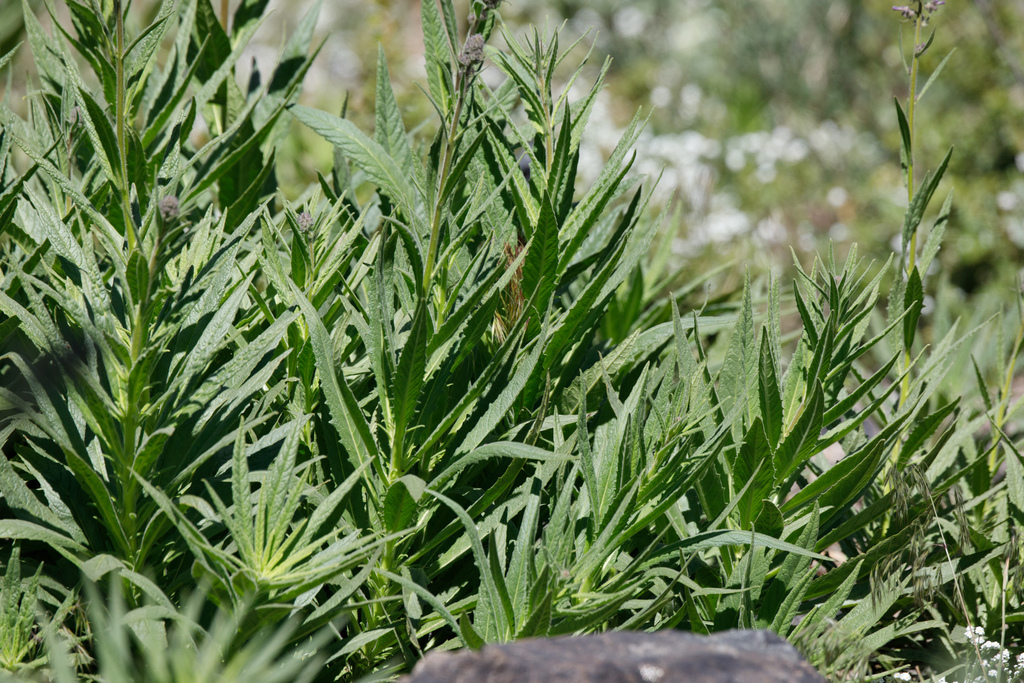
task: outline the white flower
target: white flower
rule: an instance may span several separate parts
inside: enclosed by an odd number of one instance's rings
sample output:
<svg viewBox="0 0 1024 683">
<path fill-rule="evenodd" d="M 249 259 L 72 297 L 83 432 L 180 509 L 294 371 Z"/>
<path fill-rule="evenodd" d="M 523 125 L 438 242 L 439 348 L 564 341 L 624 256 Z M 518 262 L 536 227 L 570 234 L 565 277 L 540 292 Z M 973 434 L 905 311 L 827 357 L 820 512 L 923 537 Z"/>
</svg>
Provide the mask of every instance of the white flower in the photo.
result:
<svg viewBox="0 0 1024 683">
<path fill-rule="evenodd" d="M 828 203 L 835 208 L 839 208 L 845 205 L 849 198 L 848 192 L 843 187 L 835 186 L 828 191 L 826 198 Z"/>
<path fill-rule="evenodd" d="M 997 194 L 996 199 L 997 208 L 1001 211 L 1008 212 L 1014 211 L 1018 207 L 1019 201 L 1017 195 L 1009 191 L 1002 191 Z"/>
</svg>

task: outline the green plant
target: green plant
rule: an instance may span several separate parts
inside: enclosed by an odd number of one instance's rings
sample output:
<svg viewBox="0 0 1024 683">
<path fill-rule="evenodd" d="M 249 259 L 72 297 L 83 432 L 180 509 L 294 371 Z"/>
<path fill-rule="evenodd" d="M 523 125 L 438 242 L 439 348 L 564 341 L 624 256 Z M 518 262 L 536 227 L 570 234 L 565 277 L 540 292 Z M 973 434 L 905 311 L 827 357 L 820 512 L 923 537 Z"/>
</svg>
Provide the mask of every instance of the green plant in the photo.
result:
<svg viewBox="0 0 1024 683">
<path fill-rule="evenodd" d="M 35 657 L 39 644 L 35 636 L 35 602 L 42 565 L 40 565 L 35 574 L 23 582 L 20 571 L 20 548 L 15 546 L 7 563 L 0 598 L 0 669 L 11 671 L 38 664 L 39 660 Z"/>
<path fill-rule="evenodd" d="M 977 611 L 1006 625 L 1021 612 L 1010 590 L 1010 522 L 1022 508 L 1018 484 L 997 479 L 1022 464 L 1011 439 L 1000 437 L 1012 413 L 1010 384 L 1021 335 L 1011 345 L 995 404 L 978 369 L 986 410 L 951 396 L 944 382 L 978 332 L 949 324 L 926 346 L 919 336 L 925 280 L 951 214 L 948 200 L 917 253 L 917 233 L 949 157 L 914 190 L 914 114 L 899 114 L 910 203 L 886 318 L 877 312 L 891 269 L 829 252 L 798 272 L 792 289 L 746 277 L 738 302 L 725 294 L 692 311 L 691 296 L 714 270 L 683 284 L 666 267 L 670 239 L 653 240 L 666 221 L 631 168 L 644 118 L 637 115 L 591 185 L 579 184 L 580 145 L 608 64 L 578 101 L 569 96 L 586 73 L 556 32 L 519 36 L 500 20 L 497 0 L 474 0 L 463 35 L 451 0 L 421 2 L 429 100 L 438 117 L 430 140 L 408 133 L 380 50 L 372 136 L 346 118 L 294 103 L 310 60 L 315 9 L 303 20 L 268 83 L 239 87 L 232 66 L 266 8 L 260 0 L 242 3 L 227 33 L 208 0 L 163 3 L 151 24 L 134 32 L 122 7 L 71 6 L 74 25 L 49 39 L 29 13 L 25 24 L 42 81 L 25 118 L 0 108 L 0 269 L 0 537 L 21 541 L 55 596 L 76 596 L 83 579 L 110 585 L 109 608 L 89 590 L 84 623 L 68 629 L 95 658 L 74 664 L 85 672 L 124 681 L 146 666 L 173 681 L 190 665 L 216 676 L 308 675 L 323 680 L 394 675 L 428 650 L 617 629 L 768 627 L 798 643 L 814 664 L 836 679 L 928 659 L 924 645 L 953 651 L 949 629 Z M 296 199 L 275 192 L 276 143 L 294 118 L 333 147 L 334 169 Z M 59 656 L 61 616 L 40 618 L 56 677 L 70 680 L 72 666 Z M 496 88 L 477 75 L 491 64 L 505 76 Z M 12 642 L 23 643 L 29 618 L 19 610 Z M 211 137 L 197 148 L 192 142 L 200 115 Z M 316 654 L 317 670 L 295 661 L 293 653 Z M 97 76 L 95 95 L 80 70 L 86 63 Z M 6 596 L 38 590 L 21 581 Z M 487 47 L 497 29 L 507 49 Z M 208 590 L 189 602 L 196 581 Z"/>
<path fill-rule="evenodd" d="M 322 658 L 315 654 L 316 647 L 324 640 L 325 632 L 292 648 L 295 623 L 289 622 L 265 629 L 239 643 L 241 630 L 252 606 L 246 606 L 231 612 L 219 611 L 206 628 L 198 623 L 205 600 L 201 592 L 189 598 L 180 610 L 152 604 L 128 610 L 117 581 L 111 581 L 109 595 L 105 600 L 95 584 L 87 584 L 86 591 L 89 596 L 89 620 L 94 632 L 96 667 L 99 678 L 110 683 L 131 683 L 142 679 L 163 683 L 184 682 L 243 681 L 270 683 L 282 681 L 312 681 L 318 672 Z M 53 665 L 48 672 L 55 683 L 73 683 L 81 679 L 75 675 L 74 663 L 59 636 L 46 624 L 41 633 Z"/>
<path fill-rule="evenodd" d="M 207 546 L 174 528 L 190 502 L 206 513 L 209 503 L 194 496 L 233 485 L 217 472 L 232 465 L 231 443 L 237 440 L 236 458 L 272 459 L 285 432 L 298 433 L 306 420 L 277 416 L 278 398 L 291 383 L 278 369 L 289 351 L 280 344 L 299 314 L 292 310 L 266 321 L 258 304 L 259 242 L 250 236 L 273 193 L 274 149 L 291 103 L 318 48 L 310 49 L 317 12 L 312 10 L 286 45 L 280 63 L 263 86 L 254 78 L 247 93 L 234 81 L 234 65 L 260 20 L 266 3 L 245 2 L 236 10 L 230 36 L 220 26 L 209 2 L 163 3 L 152 22 L 129 37 L 124 8 L 118 2 L 101 8 L 71 3 L 74 34 L 55 19 L 56 34 L 48 37 L 25 5 L 27 33 L 41 81 L 23 120 L 5 103 L 0 112 L 5 191 L 0 199 L 0 248 L 3 252 L 0 337 L 4 352 L 0 413 L 6 417 L 0 471 L 4 537 L 45 544 L 44 563 L 55 562 L 47 575 L 70 590 L 83 574 L 96 579 L 118 568 L 133 608 L 149 598 L 169 610 L 191 580 L 191 567 Z M 289 539 L 306 542 L 305 556 L 291 559 L 306 581 L 327 580 L 370 554 L 372 547 L 358 546 L 347 562 L 330 553 L 341 547 L 314 517 L 312 527 L 301 525 Z M 257 604 L 279 600 L 282 590 L 250 563 L 270 561 L 233 546 L 216 557 L 223 563 L 221 600 L 237 602 L 242 591 Z M 285 461 L 296 458 L 299 439 L 291 438 L 272 472 L 276 495 L 281 486 L 295 490 L 288 507 L 328 495 Z M 190 140 L 199 113 L 207 123 L 211 138 L 197 149 Z M 79 64 L 88 64 L 99 81 L 98 94 L 85 85 Z M 31 162 L 19 172 L 11 160 L 15 145 Z M 276 519 L 270 549 L 279 548 L 284 518 Z M 244 435 L 253 431 L 265 438 L 245 447 Z M 224 522 L 214 513 L 217 526 L 203 531 L 222 535 Z M 277 613 L 253 611 L 266 624 Z M 235 476 L 236 492 L 249 485 Z"/>
</svg>

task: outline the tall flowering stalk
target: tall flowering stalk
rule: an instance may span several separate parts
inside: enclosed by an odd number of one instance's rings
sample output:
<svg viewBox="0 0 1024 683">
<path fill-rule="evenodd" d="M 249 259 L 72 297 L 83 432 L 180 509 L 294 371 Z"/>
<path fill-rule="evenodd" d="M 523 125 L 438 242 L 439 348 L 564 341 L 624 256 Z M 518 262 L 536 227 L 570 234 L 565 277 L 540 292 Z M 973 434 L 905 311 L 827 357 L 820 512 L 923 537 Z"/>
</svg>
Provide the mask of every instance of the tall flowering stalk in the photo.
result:
<svg viewBox="0 0 1024 683">
<path fill-rule="evenodd" d="M 456 149 L 460 132 L 459 126 L 463 107 L 470 91 L 470 87 L 484 60 L 485 37 L 476 29 L 486 21 L 488 13 L 500 5 L 501 0 L 484 0 L 480 11 L 471 15 L 467 38 L 461 51 L 458 56 L 458 67 L 455 84 L 455 100 L 450 118 L 447 124 L 444 147 L 438 170 L 436 191 L 430 226 L 430 239 L 423 277 L 423 286 L 425 291 L 429 290 L 437 255 L 440 238 L 440 228 L 445 200 L 443 193 L 451 169 L 453 155 Z"/>
<path fill-rule="evenodd" d="M 903 329 L 903 374 L 899 406 L 906 404 L 911 388 L 910 368 L 912 360 L 911 350 L 923 300 L 922 277 L 917 267 L 917 237 L 923 213 L 950 158 L 948 154 L 934 176 L 926 177 L 921 188 L 915 187 L 914 145 L 916 105 L 945 64 L 948 56 L 942 62 L 922 88 L 918 88 L 921 58 L 932 44 L 934 32 L 923 41 L 923 29 L 937 10 L 945 4 L 944 0 L 918 0 L 908 5 L 895 5 L 891 8 L 900 14 L 902 20 L 912 22 L 914 29 L 914 39 L 911 57 L 907 67 L 910 81 L 906 113 L 896 101 L 901 135 L 901 160 L 908 199 L 908 207 L 903 230 L 904 277 L 894 294 L 903 301 L 898 301 L 898 313 L 905 314 Z M 926 264 L 921 264 L 923 270 L 927 270 Z"/>
<path fill-rule="evenodd" d="M 917 91 L 917 84 L 919 73 L 919 60 L 931 45 L 931 36 L 927 42 L 922 43 L 922 31 L 932 15 L 941 6 L 945 4 L 944 0 L 920 0 L 912 5 L 894 5 L 892 9 L 900 14 L 904 20 L 913 22 L 914 30 L 914 49 L 909 69 L 910 73 L 910 87 L 907 108 L 907 119 L 910 141 L 907 157 L 904 161 L 906 168 L 906 182 L 909 202 L 913 200 L 914 190 L 914 150 L 913 146 L 916 103 L 920 96 Z M 913 271 L 915 263 L 917 230 L 911 236 L 907 272 Z"/>
</svg>

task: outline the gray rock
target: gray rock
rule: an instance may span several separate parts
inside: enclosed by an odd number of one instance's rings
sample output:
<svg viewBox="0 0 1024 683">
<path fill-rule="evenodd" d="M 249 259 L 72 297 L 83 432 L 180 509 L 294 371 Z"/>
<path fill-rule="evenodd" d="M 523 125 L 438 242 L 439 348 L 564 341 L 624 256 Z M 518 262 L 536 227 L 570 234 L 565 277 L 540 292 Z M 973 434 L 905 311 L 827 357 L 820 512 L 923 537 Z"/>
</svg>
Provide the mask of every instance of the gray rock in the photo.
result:
<svg viewBox="0 0 1024 683">
<path fill-rule="evenodd" d="M 403 683 L 775 683 L 822 683 L 826 680 L 785 640 L 772 632 L 735 630 L 707 636 L 674 631 L 652 633 L 612 632 L 590 636 L 524 640 L 504 645 L 489 645 L 478 651 L 432 652 L 416 665 L 411 675 L 399 680 Z"/>
</svg>

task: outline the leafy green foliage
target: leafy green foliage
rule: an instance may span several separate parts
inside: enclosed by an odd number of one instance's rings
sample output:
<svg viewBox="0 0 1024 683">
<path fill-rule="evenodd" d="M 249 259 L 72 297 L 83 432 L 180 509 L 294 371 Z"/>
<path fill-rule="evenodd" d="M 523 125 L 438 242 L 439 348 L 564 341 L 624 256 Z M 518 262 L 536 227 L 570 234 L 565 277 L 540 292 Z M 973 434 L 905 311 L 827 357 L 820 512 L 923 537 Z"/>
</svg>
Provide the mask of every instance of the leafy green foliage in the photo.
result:
<svg viewBox="0 0 1024 683">
<path fill-rule="evenodd" d="M 18 550 L 9 559 L 2 601 L 13 669 L 38 655 L 24 635 L 36 628 L 24 597 L 44 593 L 61 608 L 39 618 L 55 678 L 70 680 L 74 666 L 110 680 L 128 680 L 144 669 L 175 681 L 191 666 L 214 678 L 315 676 L 324 680 L 396 673 L 427 650 L 616 629 L 768 627 L 800 644 L 815 663 L 839 676 L 925 638 L 950 639 L 950 625 L 970 623 L 966 594 L 989 622 L 1021 613 L 1017 595 L 990 589 L 1024 505 L 1017 479 L 1024 461 L 1003 429 L 1012 410 L 1008 385 L 995 400 L 975 365 L 986 404 L 982 413 L 947 395 L 942 381 L 977 333 L 952 327 L 928 349 L 920 337 L 928 270 L 951 212 L 948 200 L 917 257 L 913 242 L 946 163 L 913 196 L 886 320 L 878 311 L 889 269 L 828 254 L 798 274 L 791 290 L 746 276 L 741 296 L 690 309 L 704 275 L 681 287 L 664 270 L 666 242 L 652 248 L 660 220 L 630 168 L 644 121 L 637 115 L 592 185 L 577 186 L 581 141 L 601 78 L 580 101 L 569 101 L 583 65 L 564 80 L 555 76 L 569 53 L 554 35 L 517 38 L 484 3 L 473 3 L 464 39 L 450 1 L 422 3 L 430 101 L 439 118 L 436 135 L 420 147 L 405 127 L 382 50 L 378 58 L 374 135 L 342 117 L 295 104 L 298 87 L 318 47 L 311 44 L 316 7 L 287 42 L 282 62 L 265 84 L 242 89 L 232 68 L 266 8 L 263 2 L 243 2 L 228 33 L 207 0 L 180 5 L 168 2 L 126 46 L 121 14 L 74 10 L 73 28 L 48 37 L 30 14 L 25 21 L 42 82 L 26 120 L 2 107 L 5 192 L 0 196 L 0 378 L 0 537 L 19 542 L 38 569 L 32 580 L 20 576 Z M 276 144 L 293 118 L 332 145 L 337 168 L 294 202 L 275 193 Z M 57 636 L 84 580 L 109 586 L 108 608 L 92 589 L 74 638 L 91 658 L 70 662 Z M 476 77 L 485 57 L 506 76 L 496 89 Z M 497 26 L 509 49 L 479 51 Z M 198 116 L 210 139 L 194 146 Z M 30 162 L 16 171 L 15 144 Z"/>
</svg>

